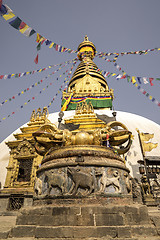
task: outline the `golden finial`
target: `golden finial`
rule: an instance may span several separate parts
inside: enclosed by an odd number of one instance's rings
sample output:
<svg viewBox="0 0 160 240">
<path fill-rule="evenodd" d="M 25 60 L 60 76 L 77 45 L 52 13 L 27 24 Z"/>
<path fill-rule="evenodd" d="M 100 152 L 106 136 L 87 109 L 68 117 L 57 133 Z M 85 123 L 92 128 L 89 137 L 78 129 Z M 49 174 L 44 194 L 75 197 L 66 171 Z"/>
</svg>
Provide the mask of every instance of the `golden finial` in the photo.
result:
<svg viewBox="0 0 160 240">
<path fill-rule="evenodd" d="M 87 34 L 86 36 L 85 34 L 84 41 L 89 41 L 88 38 Z"/>
</svg>

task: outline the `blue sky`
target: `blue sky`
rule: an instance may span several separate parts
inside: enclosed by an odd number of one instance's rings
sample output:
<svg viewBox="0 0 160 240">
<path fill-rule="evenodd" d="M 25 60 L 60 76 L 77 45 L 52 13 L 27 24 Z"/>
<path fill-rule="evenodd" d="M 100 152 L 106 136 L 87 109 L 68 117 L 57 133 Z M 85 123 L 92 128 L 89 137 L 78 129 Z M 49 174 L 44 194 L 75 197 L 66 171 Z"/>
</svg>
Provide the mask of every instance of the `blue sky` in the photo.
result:
<svg viewBox="0 0 160 240">
<path fill-rule="evenodd" d="M 89 38 L 95 45 L 98 52 L 115 52 L 136 51 L 160 47 L 160 30 L 159 32 L 160 18 L 159 12 L 160 6 L 160 0 L 151 1 L 147 0 L 98 0 L 69 0 L 65 1 L 59 0 L 48 0 L 44 1 L 40 0 L 7 0 L 3 2 L 9 6 L 17 16 L 43 36 L 52 41 L 63 46 L 76 50 L 79 44 L 87 33 Z M 36 46 L 36 34 L 28 38 L 12 27 L 1 17 L 0 22 L 0 75 L 4 74 L 21 73 L 40 69 L 50 65 L 59 64 L 75 58 L 77 54 L 60 53 L 44 45 L 39 52 L 39 62 L 36 66 L 34 62 L 37 53 Z M 11 133 L 29 120 L 33 109 L 47 107 L 64 81 L 64 76 L 58 77 L 72 65 L 68 65 L 58 72 L 45 80 L 36 87 L 32 88 L 26 93 L 16 97 L 15 99 L 0 106 L 0 119 L 7 117 L 0 124 L 0 142 L 4 139 Z M 160 108 L 145 96 L 134 86 L 125 79 L 117 81 L 114 77 L 106 78 L 110 88 L 114 89 L 115 98 L 113 102 L 114 109 L 137 114 L 152 120 L 160 125 Z M 151 77 L 156 78 L 160 77 L 160 51 L 154 51 L 144 55 L 130 55 L 120 56 L 116 61 L 129 76 Z M 42 73 L 38 73 L 20 78 L 0 79 L 0 103 L 10 98 L 39 81 L 59 67 L 56 67 Z M 160 101 L 160 81 L 153 80 L 154 86 L 141 84 L 141 87 L 145 89 L 151 96 Z M 95 58 L 94 61 L 100 69 L 111 72 L 120 73 L 115 68 L 112 63 L 108 63 L 102 59 Z M 50 113 L 60 110 L 61 98 L 62 94 L 60 93 L 55 100 L 49 109 Z M 26 105 L 23 104 L 30 99 L 32 100 Z M 52 85 L 47 88 L 45 87 L 52 82 Z M 15 111 L 14 115 L 10 114 Z M 35 96 L 35 100 L 31 99 Z M 20 106 L 24 106 L 21 110 Z M 38 93 L 42 90 L 41 94 Z"/>
</svg>

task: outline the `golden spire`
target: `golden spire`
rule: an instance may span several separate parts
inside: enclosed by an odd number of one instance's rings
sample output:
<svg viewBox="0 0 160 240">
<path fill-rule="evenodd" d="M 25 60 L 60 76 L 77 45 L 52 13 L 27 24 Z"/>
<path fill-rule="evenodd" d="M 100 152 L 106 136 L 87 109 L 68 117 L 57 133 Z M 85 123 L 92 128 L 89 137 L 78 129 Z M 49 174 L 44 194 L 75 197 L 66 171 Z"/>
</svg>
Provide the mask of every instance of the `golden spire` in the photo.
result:
<svg viewBox="0 0 160 240">
<path fill-rule="evenodd" d="M 113 91 L 112 88 L 110 91 L 106 81 L 100 70 L 92 60 L 94 57 L 96 52 L 96 48 L 94 44 L 90 41 L 88 39 L 87 35 L 86 35 L 83 42 L 79 44 L 78 49 L 78 53 L 77 55 L 80 61 L 81 61 L 73 75 L 69 83 L 68 87 L 67 92 L 63 92 L 62 107 L 66 101 L 69 97 L 71 93 L 74 93 L 70 102 L 67 106 L 69 106 L 66 110 L 71 110 L 76 109 L 77 101 L 83 101 L 84 97 L 88 103 L 89 99 L 90 99 L 94 108 L 107 108 L 112 109 Z"/>
</svg>

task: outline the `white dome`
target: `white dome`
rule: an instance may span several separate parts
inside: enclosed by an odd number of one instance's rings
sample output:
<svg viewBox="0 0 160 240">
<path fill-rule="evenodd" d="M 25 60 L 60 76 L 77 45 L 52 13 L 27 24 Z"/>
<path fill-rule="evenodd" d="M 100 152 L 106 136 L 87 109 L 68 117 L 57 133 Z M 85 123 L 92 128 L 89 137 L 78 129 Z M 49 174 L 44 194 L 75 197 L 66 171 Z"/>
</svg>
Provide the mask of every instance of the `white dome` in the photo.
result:
<svg viewBox="0 0 160 240">
<path fill-rule="evenodd" d="M 143 159 L 142 155 L 138 137 L 138 134 L 136 130 L 137 128 L 140 132 L 149 133 L 154 133 L 154 137 L 151 141 L 154 143 L 158 143 L 158 147 L 154 149 L 146 154 L 148 156 L 159 156 L 160 154 L 160 125 L 159 125 L 152 121 L 148 119 L 132 113 L 117 111 L 116 120 L 126 125 L 126 126 L 132 133 L 134 137 L 132 145 L 130 151 L 126 154 L 127 156 L 126 166 L 130 169 L 130 174 L 135 177 L 139 178 L 140 177 L 139 172 L 139 164 L 137 164 L 137 161 Z M 8 166 L 9 158 L 9 149 L 5 143 L 6 142 L 15 140 L 14 136 L 12 135 L 14 134 L 21 133 L 20 128 L 19 128 L 15 131 L 4 140 L 0 145 L 0 153 L 1 151 L 0 164 L 1 166 L 0 181 L 3 187 L 5 182 L 7 171 L 6 167 Z M 57 125 L 58 125 L 58 112 L 49 115 L 49 120 L 53 123 Z M 112 111 L 110 110 L 95 110 L 94 112 L 98 114 L 104 114 L 111 117 L 112 115 Z M 72 117 L 75 113 L 75 111 L 65 111 L 63 119 Z M 27 126 L 27 124 L 23 125 L 21 128 L 25 126 Z"/>
</svg>

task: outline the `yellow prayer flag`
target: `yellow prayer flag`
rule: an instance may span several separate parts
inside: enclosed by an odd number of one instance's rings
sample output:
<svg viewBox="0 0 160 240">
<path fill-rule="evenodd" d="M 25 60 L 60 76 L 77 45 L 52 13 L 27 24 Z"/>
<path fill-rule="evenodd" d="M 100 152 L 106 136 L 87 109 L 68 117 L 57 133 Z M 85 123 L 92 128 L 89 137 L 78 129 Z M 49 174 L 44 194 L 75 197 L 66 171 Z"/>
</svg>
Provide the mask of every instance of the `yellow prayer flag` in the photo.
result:
<svg viewBox="0 0 160 240">
<path fill-rule="evenodd" d="M 54 44 L 54 42 L 52 42 L 49 47 L 50 48 L 52 48 Z"/>
<path fill-rule="evenodd" d="M 6 118 L 5 117 L 1 120 L 5 120 Z"/>
<path fill-rule="evenodd" d="M 152 96 L 149 96 L 149 99 L 152 100 Z"/>
<path fill-rule="evenodd" d="M 160 48 L 157 49 L 160 50 Z"/>
<path fill-rule="evenodd" d="M 37 35 L 36 42 L 39 42 L 40 40 L 40 34 L 38 32 Z"/>
<path fill-rule="evenodd" d="M 25 93 L 23 92 L 22 90 L 21 94 Z"/>
<path fill-rule="evenodd" d="M 11 77 L 12 77 L 16 74 L 12 74 Z"/>
<path fill-rule="evenodd" d="M 7 101 L 9 100 L 5 100 L 5 104 Z"/>
<path fill-rule="evenodd" d="M 149 52 L 144 53 L 147 54 Z"/>
<path fill-rule="evenodd" d="M 132 81 L 130 82 L 135 83 L 136 83 L 135 76 L 132 76 Z"/>
<path fill-rule="evenodd" d="M 51 68 L 51 66 L 48 66 L 48 68 Z"/>
<path fill-rule="evenodd" d="M 135 86 L 138 87 L 138 84 L 136 82 Z"/>
<path fill-rule="evenodd" d="M 27 25 L 25 27 L 19 30 L 22 34 L 30 27 Z"/>
<path fill-rule="evenodd" d="M 6 21 L 16 16 L 14 15 L 16 14 L 11 13 L 13 12 L 8 12 L 8 13 L 3 15 L 3 17 Z"/>
<path fill-rule="evenodd" d="M 116 74 L 117 73 L 113 73 L 112 76 L 115 76 Z"/>
<path fill-rule="evenodd" d="M 37 83 L 35 83 L 35 86 L 37 86 Z"/>
<path fill-rule="evenodd" d="M 30 72 L 26 72 L 27 76 Z"/>
<path fill-rule="evenodd" d="M 25 102 L 24 105 L 27 105 L 27 102 Z"/>
<path fill-rule="evenodd" d="M 41 72 L 43 70 L 41 69 L 38 71 Z"/>
</svg>

